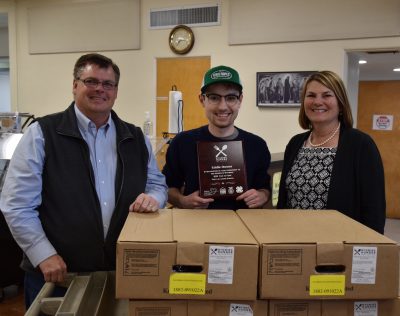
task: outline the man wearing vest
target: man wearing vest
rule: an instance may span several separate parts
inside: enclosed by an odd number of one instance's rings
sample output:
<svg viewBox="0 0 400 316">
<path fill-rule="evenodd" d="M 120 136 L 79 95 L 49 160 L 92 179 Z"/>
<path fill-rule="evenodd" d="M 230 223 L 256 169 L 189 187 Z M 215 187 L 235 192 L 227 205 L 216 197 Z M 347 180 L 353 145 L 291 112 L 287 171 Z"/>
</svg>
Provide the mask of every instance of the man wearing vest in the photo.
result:
<svg viewBox="0 0 400 316">
<path fill-rule="evenodd" d="M 116 242 L 129 211 L 152 212 L 164 207 L 167 196 L 164 176 L 160 173 L 148 139 L 144 136 L 140 128 L 121 120 L 112 109 L 117 96 L 120 73 L 118 66 L 110 59 L 100 54 L 87 54 L 80 57 L 74 67 L 73 89 L 74 101 L 65 111 L 40 118 L 27 129 L 13 154 L 1 196 L 0 207 L 3 212 L 14 237 L 24 252 L 22 267 L 25 271 L 25 300 L 28 308 L 45 282 L 62 282 L 68 272 L 88 272 L 115 269 Z M 54 296 L 59 296 L 63 288 L 57 288 Z"/>
</svg>

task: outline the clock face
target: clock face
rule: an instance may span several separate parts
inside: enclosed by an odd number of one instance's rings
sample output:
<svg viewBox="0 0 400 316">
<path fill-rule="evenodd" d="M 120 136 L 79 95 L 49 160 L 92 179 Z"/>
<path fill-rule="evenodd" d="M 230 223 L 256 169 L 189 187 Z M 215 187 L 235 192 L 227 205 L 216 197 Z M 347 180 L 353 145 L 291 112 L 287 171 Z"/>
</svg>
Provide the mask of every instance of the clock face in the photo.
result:
<svg viewBox="0 0 400 316">
<path fill-rule="evenodd" d="M 194 36 L 192 31 L 189 27 L 182 25 L 176 27 L 171 31 L 169 41 L 170 46 L 173 51 L 178 54 L 184 54 L 190 51 L 193 46 L 194 42 Z"/>
</svg>

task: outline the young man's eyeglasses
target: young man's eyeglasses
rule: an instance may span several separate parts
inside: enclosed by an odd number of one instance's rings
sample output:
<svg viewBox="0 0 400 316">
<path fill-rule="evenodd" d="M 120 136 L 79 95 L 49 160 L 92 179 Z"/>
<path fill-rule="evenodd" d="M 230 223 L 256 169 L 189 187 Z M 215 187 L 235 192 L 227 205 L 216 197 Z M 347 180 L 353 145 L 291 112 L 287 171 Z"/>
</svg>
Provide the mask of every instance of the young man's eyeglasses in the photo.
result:
<svg viewBox="0 0 400 316">
<path fill-rule="evenodd" d="M 96 88 L 101 84 L 104 90 L 112 90 L 116 88 L 117 86 L 117 84 L 115 82 L 106 80 L 104 81 L 100 81 L 96 79 L 92 78 L 88 78 L 84 79 L 77 78 L 76 80 L 81 81 L 86 87 L 94 89 Z"/>
<path fill-rule="evenodd" d="M 226 104 L 229 105 L 236 105 L 238 102 L 240 98 L 240 95 L 230 94 L 222 96 L 224 95 L 222 95 L 211 93 L 207 94 L 203 94 L 203 96 L 207 97 L 208 101 L 213 105 L 217 105 L 221 103 L 222 98 L 224 98 Z"/>
</svg>

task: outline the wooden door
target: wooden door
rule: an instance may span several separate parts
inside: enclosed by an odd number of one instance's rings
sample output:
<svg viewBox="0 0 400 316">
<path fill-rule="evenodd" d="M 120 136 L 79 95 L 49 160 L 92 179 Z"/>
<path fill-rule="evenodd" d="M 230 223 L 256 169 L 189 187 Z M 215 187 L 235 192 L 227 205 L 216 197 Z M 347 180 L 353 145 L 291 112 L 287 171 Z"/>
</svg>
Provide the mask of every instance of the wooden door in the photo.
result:
<svg viewBox="0 0 400 316">
<path fill-rule="evenodd" d="M 169 93 L 174 85 L 182 92 L 184 105 L 183 112 L 183 130 L 189 130 L 207 124 L 207 120 L 204 114 L 203 108 L 198 99 L 202 80 L 205 72 L 210 68 L 210 57 L 188 57 L 184 58 L 161 58 L 157 59 L 157 94 L 156 117 L 156 136 L 161 137 L 163 132 L 168 132 L 168 118 L 169 120 L 168 99 Z"/>
<path fill-rule="evenodd" d="M 400 218 L 400 163 L 399 165 L 400 154 L 400 81 L 365 81 L 360 83 L 359 88 L 358 113 L 358 128 L 372 136 L 380 151 L 384 165 L 387 212 L 387 217 L 392 218 Z M 374 113 L 376 115 L 382 114 L 393 115 L 393 130 L 372 130 Z"/>
</svg>

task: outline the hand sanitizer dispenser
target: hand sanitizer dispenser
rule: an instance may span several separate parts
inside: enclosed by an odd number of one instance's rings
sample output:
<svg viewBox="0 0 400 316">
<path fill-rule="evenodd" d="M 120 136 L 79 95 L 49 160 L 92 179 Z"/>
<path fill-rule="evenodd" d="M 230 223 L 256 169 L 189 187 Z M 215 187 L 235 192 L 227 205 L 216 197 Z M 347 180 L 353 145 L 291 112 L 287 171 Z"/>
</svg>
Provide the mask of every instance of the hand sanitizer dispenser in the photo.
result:
<svg viewBox="0 0 400 316">
<path fill-rule="evenodd" d="M 150 118 L 150 113 L 149 111 L 145 111 L 145 120 L 143 126 L 143 132 L 146 136 L 151 137 L 153 134 L 153 123 Z"/>
</svg>

